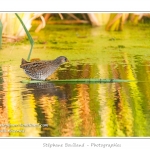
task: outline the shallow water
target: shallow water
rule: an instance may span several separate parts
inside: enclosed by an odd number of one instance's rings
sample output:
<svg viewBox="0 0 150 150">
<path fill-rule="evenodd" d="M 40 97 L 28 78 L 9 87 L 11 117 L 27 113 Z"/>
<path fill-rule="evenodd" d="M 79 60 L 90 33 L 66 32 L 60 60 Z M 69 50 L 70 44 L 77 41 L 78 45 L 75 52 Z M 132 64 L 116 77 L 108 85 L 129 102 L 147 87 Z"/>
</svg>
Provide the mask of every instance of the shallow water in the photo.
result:
<svg viewBox="0 0 150 150">
<path fill-rule="evenodd" d="M 150 25 L 129 26 L 125 26 L 124 31 L 120 32 L 106 32 L 103 27 L 97 28 L 93 28 L 83 25 L 48 25 L 39 33 L 30 32 L 35 42 L 34 48 L 32 54 L 32 58 L 39 58 L 43 60 L 50 60 L 62 55 L 66 56 L 70 62 L 61 66 L 49 79 L 88 79 L 92 78 L 101 79 L 113 79 L 136 80 L 132 82 L 80 84 L 78 83 L 73 84 L 67 83 L 62 84 L 46 82 L 38 83 L 24 83 L 20 82 L 29 80 L 26 75 L 20 67 L 21 58 L 27 58 L 29 52 L 30 46 L 28 41 L 23 41 L 10 44 L 4 42 L 0 53 L 0 136 L 15 137 L 52 137 L 56 136 L 60 137 L 69 136 L 82 137 L 86 136 L 91 137 L 129 137 L 150 136 L 150 87 L 150 40 Z"/>
</svg>

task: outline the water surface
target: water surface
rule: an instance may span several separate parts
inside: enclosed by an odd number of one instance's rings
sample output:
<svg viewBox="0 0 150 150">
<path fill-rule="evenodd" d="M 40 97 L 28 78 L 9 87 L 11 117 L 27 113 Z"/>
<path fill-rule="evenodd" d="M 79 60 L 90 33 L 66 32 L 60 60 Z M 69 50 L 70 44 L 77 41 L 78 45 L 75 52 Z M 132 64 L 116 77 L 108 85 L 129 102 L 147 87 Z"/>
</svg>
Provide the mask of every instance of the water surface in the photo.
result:
<svg viewBox="0 0 150 150">
<path fill-rule="evenodd" d="M 3 47 L 0 51 L 0 136 L 15 137 L 69 137 L 73 136 L 78 137 L 129 137 L 150 136 L 150 61 L 150 25 L 129 26 L 125 26 L 124 31 L 120 32 L 106 32 L 103 27 L 95 28 L 83 25 L 47 25 L 46 28 L 38 33 L 31 32 L 35 42 L 34 48 L 31 57 L 34 58 L 39 58 L 43 60 L 50 60 L 62 55 L 66 56 L 69 60 L 69 64 L 62 65 L 49 79 L 79 79 L 84 78 L 88 79 L 92 78 L 103 79 L 112 79 L 137 80 L 133 82 L 107 83 L 81 84 L 71 84 L 67 83 L 63 84 L 47 82 L 41 83 L 24 83 L 20 82 L 29 79 L 20 67 L 21 59 L 27 58 L 30 47 L 28 40 L 14 43 L 3 43 Z"/>
</svg>

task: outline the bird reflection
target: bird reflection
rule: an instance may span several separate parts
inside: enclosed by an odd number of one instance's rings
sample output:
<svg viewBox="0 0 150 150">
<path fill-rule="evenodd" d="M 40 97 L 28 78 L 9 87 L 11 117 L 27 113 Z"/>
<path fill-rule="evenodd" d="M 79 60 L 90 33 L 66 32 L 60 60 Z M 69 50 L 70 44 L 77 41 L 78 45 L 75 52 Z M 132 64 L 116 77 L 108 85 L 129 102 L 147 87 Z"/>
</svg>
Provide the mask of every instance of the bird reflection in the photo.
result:
<svg viewBox="0 0 150 150">
<path fill-rule="evenodd" d="M 24 94 L 31 93 L 34 95 L 35 99 L 40 99 L 40 98 L 45 96 L 49 97 L 56 96 L 58 100 L 64 100 L 66 99 L 66 95 L 64 91 L 63 86 L 57 85 L 57 86 L 54 84 L 50 82 L 41 82 L 39 83 L 32 83 L 26 84 L 26 89 L 27 87 L 28 91 L 24 91 L 23 95 Z"/>
</svg>

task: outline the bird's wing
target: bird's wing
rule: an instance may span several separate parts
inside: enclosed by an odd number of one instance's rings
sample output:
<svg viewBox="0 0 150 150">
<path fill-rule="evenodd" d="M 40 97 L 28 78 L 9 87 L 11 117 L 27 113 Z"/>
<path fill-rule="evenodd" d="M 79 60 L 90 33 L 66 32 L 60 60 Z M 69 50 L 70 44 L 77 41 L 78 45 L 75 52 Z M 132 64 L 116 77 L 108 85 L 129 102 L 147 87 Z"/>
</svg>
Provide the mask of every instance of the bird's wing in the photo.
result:
<svg viewBox="0 0 150 150">
<path fill-rule="evenodd" d="M 36 71 L 41 70 L 45 68 L 46 68 L 47 65 L 46 65 L 48 61 L 35 61 L 37 62 L 25 63 L 27 64 L 22 64 L 20 67 L 26 70 L 30 70 L 34 71 L 38 72 Z M 51 62 L 50 60 L 49 63 Z"/>
</svg>

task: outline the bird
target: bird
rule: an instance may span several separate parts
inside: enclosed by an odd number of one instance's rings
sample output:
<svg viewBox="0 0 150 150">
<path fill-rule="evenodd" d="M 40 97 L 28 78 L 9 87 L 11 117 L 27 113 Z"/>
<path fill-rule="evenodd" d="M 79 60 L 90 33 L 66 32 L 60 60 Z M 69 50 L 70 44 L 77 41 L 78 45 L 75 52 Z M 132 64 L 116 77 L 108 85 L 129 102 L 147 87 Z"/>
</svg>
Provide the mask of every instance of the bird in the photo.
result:
<svg viewBox="0 0 150 150">
<path fill-rule="evenodd" d="M 53 60 L 37 60 L 33 62 L 29 62 L 22 58 L 22 62 L 21 63 L 20 68 L 22 68 L 29 77 L 34 80 L 46 80 L 47 76 L 48 77 L 55 72 L 58 67 L 66 62 L 69 62 L 67 58 L 64 56 L 60 56 L 55 59 Z"/>
</svg>

